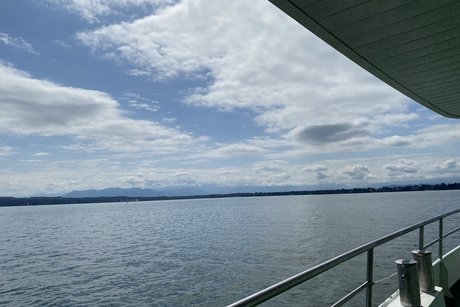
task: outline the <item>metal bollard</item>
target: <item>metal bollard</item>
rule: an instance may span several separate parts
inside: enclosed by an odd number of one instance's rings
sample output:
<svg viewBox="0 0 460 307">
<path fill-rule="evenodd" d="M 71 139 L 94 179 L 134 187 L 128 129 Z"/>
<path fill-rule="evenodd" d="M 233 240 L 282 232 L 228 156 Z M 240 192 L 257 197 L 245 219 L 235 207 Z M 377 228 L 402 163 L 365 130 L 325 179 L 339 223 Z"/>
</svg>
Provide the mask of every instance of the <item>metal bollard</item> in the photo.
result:
<svg viewBox="0 0 460 307">
<path fill-rule="evenodd" d="M 432 267 L 432 259 L 431 255 L 432 255 L 431 251 L 423 250 L 413 250 L 412 253 L 414 260 L 417 261 L 417 265 L 419 280 L 419 286 L 421 291 L 426 292 L 434 292 L 434 287 Z"/>
<path fill-rule="evenodd" d="M 399 287 L 399 293 L 401 304 L 402 306 L 413 307 L 420 307 L 421 305 L 420 292 L 417 267 L 417 262 L 413 260 L 400 259 L 395 261 L 397 266 Z"/>
</svg>

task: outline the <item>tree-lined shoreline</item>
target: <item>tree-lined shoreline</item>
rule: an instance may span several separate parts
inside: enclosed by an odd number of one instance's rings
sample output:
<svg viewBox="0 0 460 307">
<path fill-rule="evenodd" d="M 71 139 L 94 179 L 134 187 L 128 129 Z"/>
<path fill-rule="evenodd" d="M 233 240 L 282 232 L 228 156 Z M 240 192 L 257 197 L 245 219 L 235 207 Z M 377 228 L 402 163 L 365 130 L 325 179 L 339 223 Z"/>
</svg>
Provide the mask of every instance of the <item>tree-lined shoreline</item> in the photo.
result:
<svg viewBox="0 0 460 307">
<path fill-rule="evenodd" d="M 61 197 L 30 197 L 26 198 L 6 197 L 0 197 L 0 206 L 23 206 L 46 205 L 72 204 L 95 203 L 129 202 L 152 201 L 192 199 L 223 198 L 240 197 L 255 197 L 278 196 L 309 195 L 344 194 L 369 193 L 403 192 L 416 191 L 430 191 L 453 190 L 460 190 L 460 183 L 442 183 L 438 184 L 426 184 L 395 186 L 386 186 L 378 188 L 369 187 L 365 188 L 335 189 L 331 189 L 304 191 L 270 192 L 237 193 L 223 194 L 188 195 L 180 196 L 168 196 L 146 197 L 128 197 L 124 195 L 107 197 L 83 197 L 79 198 Z"/>
</svg>

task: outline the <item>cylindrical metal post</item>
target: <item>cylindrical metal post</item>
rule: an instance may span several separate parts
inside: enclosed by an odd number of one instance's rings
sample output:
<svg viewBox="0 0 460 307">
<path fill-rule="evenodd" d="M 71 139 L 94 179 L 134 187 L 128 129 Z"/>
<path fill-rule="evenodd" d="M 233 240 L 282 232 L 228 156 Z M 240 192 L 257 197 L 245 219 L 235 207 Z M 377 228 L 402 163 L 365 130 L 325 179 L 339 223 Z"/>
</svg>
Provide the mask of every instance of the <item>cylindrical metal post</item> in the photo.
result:
<svg viewBox="0 0 460 307">
<path fill-rule="evenodd" d="M 420 292 L 417 267 L 417 262 L 413 260 L 400 259 L 395 261 L 397 266 L 399 287 L 399 293 L 401 305 L 409 307 L 417 307 L 421 306 Z"/>
<path fill-rule="evenodd" d="M 421 291 L 426 292 L 433 292 L 434 290 L 433 274 L 432 269 L 432 255 L 431 251 L 423 250 L 413 250 L 412 253 L 414 259 L 417 263 L 418 274 L 419 278 L 419 286 Z"/>
</svg>

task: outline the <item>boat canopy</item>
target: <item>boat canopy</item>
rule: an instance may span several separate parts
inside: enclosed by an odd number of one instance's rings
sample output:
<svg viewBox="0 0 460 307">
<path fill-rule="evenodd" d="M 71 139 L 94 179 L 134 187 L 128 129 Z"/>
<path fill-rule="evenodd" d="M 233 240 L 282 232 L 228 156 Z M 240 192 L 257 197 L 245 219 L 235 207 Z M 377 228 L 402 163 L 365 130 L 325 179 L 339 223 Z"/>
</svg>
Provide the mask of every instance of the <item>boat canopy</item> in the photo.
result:
<svg viewBox="0 0 460 307">
<path fill-rule="evenodd" d="M 386 1 L 374 0 L 269 0 L 276 6 L 323 40 L 356 63 L 391 86 L 417 102 L 446 117 L 460 118 L 460 1 L 432 0 L 390 0 Z"/>
</svg>

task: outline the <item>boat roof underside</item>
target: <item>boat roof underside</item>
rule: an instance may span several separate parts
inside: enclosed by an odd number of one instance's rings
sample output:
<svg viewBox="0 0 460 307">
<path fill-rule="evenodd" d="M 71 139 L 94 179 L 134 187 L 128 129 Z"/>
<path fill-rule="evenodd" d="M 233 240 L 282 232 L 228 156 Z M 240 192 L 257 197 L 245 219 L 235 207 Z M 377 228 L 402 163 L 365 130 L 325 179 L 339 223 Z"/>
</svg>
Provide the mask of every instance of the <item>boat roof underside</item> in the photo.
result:
<svg viewBox="0 0 460 307">
<path fill-rule="evenodd" d="M 343 1 L 339 0 L 269 0 L 275 5 L 302 25 L 359 65 L 391 86 L 419 103 L 444 116 L 460 119 L 460 2 L 441 0 L 404 1 L 352 0 Z"/>
</svg>

